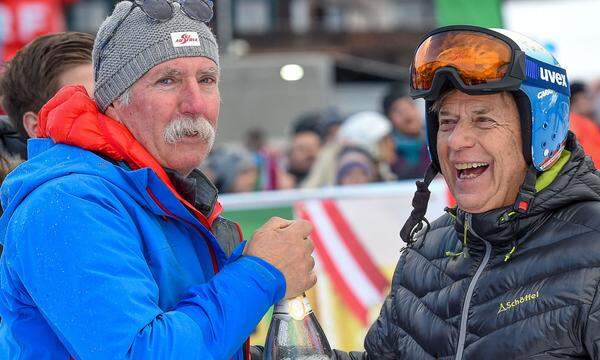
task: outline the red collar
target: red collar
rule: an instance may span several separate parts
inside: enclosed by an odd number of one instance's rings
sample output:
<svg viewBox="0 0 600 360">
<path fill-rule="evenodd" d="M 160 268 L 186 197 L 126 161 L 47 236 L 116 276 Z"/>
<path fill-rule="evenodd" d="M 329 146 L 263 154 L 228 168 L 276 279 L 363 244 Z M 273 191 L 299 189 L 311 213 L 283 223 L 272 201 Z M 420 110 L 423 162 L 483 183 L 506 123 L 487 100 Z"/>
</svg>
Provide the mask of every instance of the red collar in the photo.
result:
<svg viewBox="0 0 600 360">
<path fill-rule="evenodd" d="M 134 170 L 142 168 L 150 168 L 171 191 L 177 199 L 187 207 L 203 225 L 210 229 L 213 222 L 221 213 L 222 208 L 218 200 L 209 218 L 207 218 L 182 197 L 175 189 L 164 169 L 148 151 L 138 142 L 124 125 L 100 112 L 95 103 L 88 95 L 83 86 L 69 86 L 62 89 L 40 110 L 38 126 L 38 137 L 50 138 L 56 143 L 68 144 L 101 154 L 117 161 L 123 161 Z"/>
</svg>

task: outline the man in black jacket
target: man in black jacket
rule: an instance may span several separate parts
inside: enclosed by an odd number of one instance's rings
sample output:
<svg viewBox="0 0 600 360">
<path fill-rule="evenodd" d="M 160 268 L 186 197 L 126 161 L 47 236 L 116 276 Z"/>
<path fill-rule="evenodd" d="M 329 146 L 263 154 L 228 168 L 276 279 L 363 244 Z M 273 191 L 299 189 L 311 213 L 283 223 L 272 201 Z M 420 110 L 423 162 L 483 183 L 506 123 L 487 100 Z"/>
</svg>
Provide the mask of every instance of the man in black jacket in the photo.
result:
<svg viewBox="0 0 600 360">
<path fill-rule="evenodd" d="M 503 30 L 491 30 L 467 26 L 453 26 L 435 30 L 426 36 L 416 51 L 411 73 L 411 96 L 426 99 L 428 139 L 432 164 L 423 182 L 418 182 L 411 216 L 400 233 L 408 245 L 403 251 L 394 274 L 391 291 L 365 340 L 365 352 L 348 354 L 337 352 L 337 359 L 548 359 L 559 358 L 600 359 L 600 175 L 568 129 L 568 83 L 565 72 L 545 49 L 523 36 Z M 429 194 L 427 185 L 440 171 L 459 205 L 429 225 L 424 216 Z"/>
</svg>

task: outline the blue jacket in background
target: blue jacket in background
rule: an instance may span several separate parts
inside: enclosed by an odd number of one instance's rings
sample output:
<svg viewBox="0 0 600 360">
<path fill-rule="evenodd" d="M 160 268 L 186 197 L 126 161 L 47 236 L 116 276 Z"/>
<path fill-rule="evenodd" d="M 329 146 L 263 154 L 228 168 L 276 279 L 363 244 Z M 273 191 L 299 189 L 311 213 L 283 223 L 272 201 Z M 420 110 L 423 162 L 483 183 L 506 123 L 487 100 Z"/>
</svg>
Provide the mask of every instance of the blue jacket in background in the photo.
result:
<svg viewBox="0 0 600 360">
<path fill-rule="evenodd" d="M 203 359 L 243 359 L 242 345 L 270 306 L 282 298 L 285 292 L 285 280 L 279 271 L 261 259 L 241 255 L 243 243 L 228 260 L 213 235 L 177 200 L 165 184 L 148 168 L 133 171 L 126 167 L 118 166 L 89 151 L 43 139 L 32 139 L 29 143 L 29 160 L 10 174 L 0 190 L 4 213 L 0 220 L 0 240 L 5 247 L 0 262 L 0 355 L 10 359 Z M 209 247 L 213 247 L 220 272 L 214 273 Z M 156 202 L 147 190 L 154 194 Z"/>
</svg>

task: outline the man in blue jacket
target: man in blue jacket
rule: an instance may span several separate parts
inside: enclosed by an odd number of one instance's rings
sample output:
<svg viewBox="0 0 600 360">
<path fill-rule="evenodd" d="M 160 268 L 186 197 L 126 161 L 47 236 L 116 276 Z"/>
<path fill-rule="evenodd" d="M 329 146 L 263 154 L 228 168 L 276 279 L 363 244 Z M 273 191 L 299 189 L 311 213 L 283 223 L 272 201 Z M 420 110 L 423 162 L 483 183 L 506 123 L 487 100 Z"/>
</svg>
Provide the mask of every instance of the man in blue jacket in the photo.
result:
<svg viewBox="0 0 600 360">
<path fill-rule="evenodd" d="M 269 307 L 283 298 L 295 297 L 315 284 L 309 223 L 273 218 L 257 231 L 248 243 L 241 243 L 239 227 L 219 216 L 220 208 L 215 187 L 196 169 L 212 148 L 219 111 L 219 61 L 216 41 L 205 23 L 213 16 L 211 7 L 201 0 L 181 2 L 120 2 L 99 29 L 93 53 L 95 80 L 94 100 L 81 86 L 65 87 L 40 110 L 38 139 L 29 140 L 29 160 L 11 174 L 0 189 L 4 214 L 0 220 L 0 240 L 6 249 L 0 261 L 0 355 L 9 359 L 249 359 L 247 338 Z"/>
</svg>

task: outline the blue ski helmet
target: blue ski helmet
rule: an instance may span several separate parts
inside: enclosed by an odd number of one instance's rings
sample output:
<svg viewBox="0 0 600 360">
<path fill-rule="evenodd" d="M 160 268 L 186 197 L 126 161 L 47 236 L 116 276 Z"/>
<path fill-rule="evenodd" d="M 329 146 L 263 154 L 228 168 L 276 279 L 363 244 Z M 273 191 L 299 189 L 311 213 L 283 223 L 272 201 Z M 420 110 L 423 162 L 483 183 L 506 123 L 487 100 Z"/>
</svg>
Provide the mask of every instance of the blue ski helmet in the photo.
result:
<svg viewBox="0 0 600 360">
<path fill-rule="evenodd" d="M 426 102 L 426 120 L 428 145 L 433 167 L 440 169 L 436 146 L 438 126 L 437 113 L 431 111 L 432 104 L 448 89 L 455 88 L 470 95 L 490 94 L 505 91 L 512 93 L 519 111 L 523 144 L 523 154 L 527 163 L 539 171 L 547 170 L 559 157 L 564 148 L 569 126 L 569 107 L 570 91 L 566 72 L 546 49 L 536 42 L 520 34 L 502 29 L 490 29 L 473 26 L 459 25 L 439 28 L 425 35 L 415 52 L 411 66 L 410 94 L 414 98 L 424 98 Z"/>
</svg>

